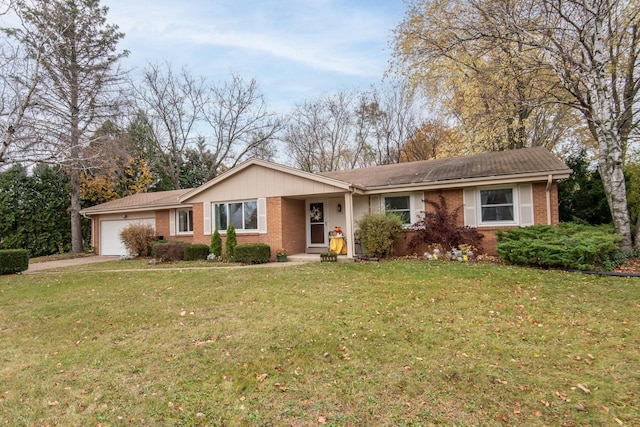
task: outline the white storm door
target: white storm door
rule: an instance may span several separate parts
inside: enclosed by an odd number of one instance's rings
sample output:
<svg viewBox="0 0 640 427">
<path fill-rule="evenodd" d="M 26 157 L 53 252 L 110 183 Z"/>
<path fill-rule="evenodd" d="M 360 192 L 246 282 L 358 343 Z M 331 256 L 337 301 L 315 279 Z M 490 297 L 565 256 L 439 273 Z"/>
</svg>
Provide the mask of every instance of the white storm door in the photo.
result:
<svg viewBox="0 0 640 427">
<path fill-rule="evenodd" d="M 326 227 L 326 214 L 325 210 L 326 204 L 324 201 L 307 201 L 307 235 L 308 247 L 326 247 L 328 237 Z"/>
</svg>

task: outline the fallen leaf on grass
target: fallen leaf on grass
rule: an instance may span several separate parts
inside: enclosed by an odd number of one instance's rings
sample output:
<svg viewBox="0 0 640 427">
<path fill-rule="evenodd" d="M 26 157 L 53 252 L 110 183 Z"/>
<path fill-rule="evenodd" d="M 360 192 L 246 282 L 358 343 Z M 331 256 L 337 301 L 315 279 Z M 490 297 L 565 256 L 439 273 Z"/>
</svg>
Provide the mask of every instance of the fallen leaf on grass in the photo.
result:
<svg viewBox="0 0 640 427">
<path fill-rule="evenodd" d="M 49 401 L 48 404 L 49 407 L 54 407 L 60 404 L 59 403 L 56 399 L 56 401 Z"/>
<path fill-rule="evenodd" d="M 583 385 L 581 384 L 577 384 L 577 388 L 584 392 L 586 394 L 590 394 L 590 390 Z"/>
<path fill-rule="evenodd" d="M 268 374 L 266 373 L 258 374 L 260 373 L 255 373 L 255 378 L 256 376 L 257 381 L 261 383 L 262 382 L 268 377 Z"/>
<path fill-rule="evenodd" d="M 321 424 L 325 424 L 326 422 L 326 418 L 322 416 L 318 417 L 318 423 Z"/>
</svg>

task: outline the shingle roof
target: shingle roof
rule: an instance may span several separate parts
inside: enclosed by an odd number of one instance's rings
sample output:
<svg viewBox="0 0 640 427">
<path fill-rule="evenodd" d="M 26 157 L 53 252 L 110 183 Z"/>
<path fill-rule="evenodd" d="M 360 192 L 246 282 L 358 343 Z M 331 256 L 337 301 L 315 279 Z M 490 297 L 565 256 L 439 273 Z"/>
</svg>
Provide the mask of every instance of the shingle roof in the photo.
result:
<svg viewBox="0 0 640 427">
<path fill-rule="evenodd" d="M 82 210 L 82 213 L 89 214 L 128 210 L 128 209 L 167 206 L 175 206 L 180 205 L 179 198 L 193 189 L 181 189 L 179 190 L 174 190 L 150 193 L 144 193 L 136 194 L 101 204 Z"/>
<path fill-rule="evenodd" d="M 346 182 L 350 184 L 364 189 L 388 186 L 398 186 L 422 183 L 430 183 L 478 178 L 484 178 L 527 174 L 570 173 L 570 169 L 556 156 L 543 147 L 532 148 L 488 153 L 472 156 L 430 160 L 379 166 L 349 170 L 321 173 L 321 175 Z"/>
</svg>

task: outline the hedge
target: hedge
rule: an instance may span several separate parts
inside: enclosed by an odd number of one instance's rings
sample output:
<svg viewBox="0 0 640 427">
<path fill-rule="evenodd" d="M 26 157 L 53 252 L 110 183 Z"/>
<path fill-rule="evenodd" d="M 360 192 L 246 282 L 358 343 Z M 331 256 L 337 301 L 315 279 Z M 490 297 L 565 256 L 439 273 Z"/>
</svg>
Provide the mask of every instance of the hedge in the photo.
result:
<svg viewBox="0 0 640 427">
<path fill-rule="evenodd" d="M 206 260 L 209 253 L 209 246 L 204 244 L 191 244 L 185 246 L 184 251 L 184 260 L 187 261 Z"/>
<path fill-rule="evenodd" d="M 240 262 L 246 264 L 260 264 L 269 262 L 271 255 L 271 250 L 269 245 L 261 243 L 254 243 L 252 244 L 241 244 L 236 246 L 234 252 L 234 261 Z"/>
<path fill-rule="evenodd" d="M 610 260 L 615 257 L 619 250 L 618 243 L 622 237 L 613 233 L 612 228 L 608 226 L 594 226 L 571 223 L 562 223 L 557 226 L 539 225 L 497 232 L 498 242 L 496 250 L 501 257 L 512 264 L 543 267 L 578 269 L 582 270 L 609 269 L 613 266 Z"/>
<path fill-rule="evenodd" d="M 186 244 L 182 242 L 167 242 L 165 243 L 158 243 L 153 246 L 153 254 L 154 258 L 158 259 L 163 262 L 170 261 L 180 261 L 184 259 L 185 249 Z"/>
<path fill-rule="evenodd" d="M 0 274 L 12 274 L 27 270 L 29 265 L 29 251 L 22 249 L 11 249 L 7 250 L 0 250 Z"/>
</svg>

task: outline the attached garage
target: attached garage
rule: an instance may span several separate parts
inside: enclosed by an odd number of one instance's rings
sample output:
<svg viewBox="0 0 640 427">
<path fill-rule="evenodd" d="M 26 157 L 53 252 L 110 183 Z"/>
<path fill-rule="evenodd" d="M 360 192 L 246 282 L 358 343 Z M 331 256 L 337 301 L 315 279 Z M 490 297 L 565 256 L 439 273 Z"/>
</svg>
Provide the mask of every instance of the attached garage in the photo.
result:
<svg viewBox="0 0 640 427">
<path fill-rule="evenodd" d="M 148 224 L 155 228 L 155 218 L 140 218 L 142 219 L 104 220 L 100 222 L 100 234 L 101 238 L 100 255 L 126 255 L 127 251 L 122 243 L 120 239 L 120 232 L 127 226 L 131 224 Z"/>
</svg>

